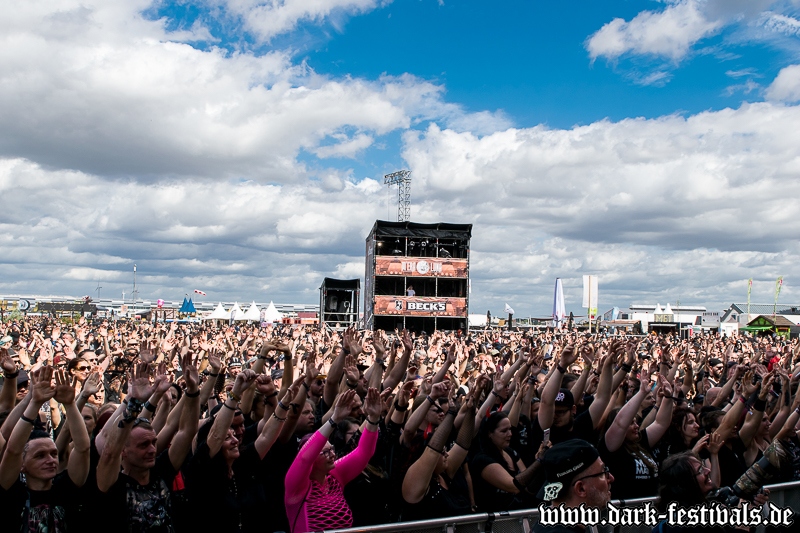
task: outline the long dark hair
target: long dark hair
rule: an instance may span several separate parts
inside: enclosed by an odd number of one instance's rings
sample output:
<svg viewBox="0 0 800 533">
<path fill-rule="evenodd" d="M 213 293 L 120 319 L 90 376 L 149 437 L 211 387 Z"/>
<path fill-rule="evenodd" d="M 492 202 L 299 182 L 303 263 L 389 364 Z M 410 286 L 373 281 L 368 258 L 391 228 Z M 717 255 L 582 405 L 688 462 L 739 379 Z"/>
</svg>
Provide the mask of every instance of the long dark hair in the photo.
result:
<svg viewBox="0 0 800 533">
<path fill-rule="evenodd" d="M 653 473 L 653 475 L 657 474 L 658 468 L 656 461 L 652 454 L 643 447 L 641 443 L 642 439 L 647 438 L 646 434 L 640 427 L 639 434 L 639 440 L 630 443 L 627 438 L 623 440 L 622 448 L 631 456 L 639 458 Z M 603 438 L 605 438 L 605 433 L 613 424 L 617 416 L 622 408 L 615 408 L 608 415 L 604 428 Z M 640 426 L 642 419 L 637 413 L 634 418 Z"/>
<path fill-rule="evenodd" d="M 501 421 L 508 418 L 507 412 L 499 411 L 495 411 L 481 422 L 479 434 L 479 447 L 482 452 L 492 457 L 501 461 L 503 460 L 502 453 L 492 442 L 489 434 L 496 430 Z"/>
<path fill-rule="evenodd" d="M 680 453 L 689 450 L 694 441 L 688 446 L 685 444 L 682 430 L 686 420 L 689 415 L 693 416 L 697 422 L 697 416 L 694 411 L 686 407 L 681 407 L 674 410 L 669 428 L 667 429 L 666 439 L 662 439 L 662 442 L 666 441 L 668 454 Z"/>
<path fill-rule="evenodd" d="M 702 492 L 697 480 L 697 474 L 690 461 L 692 457 L 702 464 L 700 457 L 694 451 L 686 451 L 681 453 L 668 456 L 662 464 L 659 476 L 659 496 L 658 507 L 661 512 L 666 511 L 666 507 L 673 501 L 684 507 L 701 504 L 706 501 L 706 495 Z"/>
</svg>

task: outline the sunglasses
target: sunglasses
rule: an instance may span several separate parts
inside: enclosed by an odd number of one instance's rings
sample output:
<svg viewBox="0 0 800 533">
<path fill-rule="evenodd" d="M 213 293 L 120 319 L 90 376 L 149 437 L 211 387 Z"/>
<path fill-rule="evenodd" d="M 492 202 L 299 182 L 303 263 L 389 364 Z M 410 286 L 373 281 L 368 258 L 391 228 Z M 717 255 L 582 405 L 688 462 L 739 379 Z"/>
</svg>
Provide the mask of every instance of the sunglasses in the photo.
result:
<svg viewBox="0 0 800 533">
<path fill-rule="evenodd" d="M 85 371 L 90 370 L 91 367 L 89 366 L 80 366 L 75 368 L 77 369 L 75 370 L 81 371 Z"/>
</svg>

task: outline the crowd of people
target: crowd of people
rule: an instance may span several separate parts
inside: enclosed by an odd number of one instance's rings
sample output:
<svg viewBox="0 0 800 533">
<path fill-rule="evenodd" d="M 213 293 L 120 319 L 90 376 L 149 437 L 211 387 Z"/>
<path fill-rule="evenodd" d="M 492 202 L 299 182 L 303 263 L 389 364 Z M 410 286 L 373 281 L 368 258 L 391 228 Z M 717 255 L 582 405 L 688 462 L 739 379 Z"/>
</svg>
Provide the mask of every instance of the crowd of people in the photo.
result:
<svg viewBox="0 0 800 533">
<path fill-rule="evenodd" d="M 308 326 L 138 322 L 30 317 L 0 324 L 0 366 L 4 376 L 0 394 L 0 510 L 9 531 L 59 533 L 101 527 L 106 531 L 147 532 L 217 531 L 302 532 L 535 507 L 544 502 L 579 502 L 598 507 L 609 501 L 661 495 L 661 501 L 701 502 L 721 487 L 730 487 L 778 441 L 785 456 L 782 469 L 765 469 L 771 483 L 800 479 L 800 393 L 800 344 L 780 337 L 706 334 L 688 340 L 668 335 L 589 334 L 572 330 L 499 330 L 434 332 L 331 330 Z"/>
</svg>

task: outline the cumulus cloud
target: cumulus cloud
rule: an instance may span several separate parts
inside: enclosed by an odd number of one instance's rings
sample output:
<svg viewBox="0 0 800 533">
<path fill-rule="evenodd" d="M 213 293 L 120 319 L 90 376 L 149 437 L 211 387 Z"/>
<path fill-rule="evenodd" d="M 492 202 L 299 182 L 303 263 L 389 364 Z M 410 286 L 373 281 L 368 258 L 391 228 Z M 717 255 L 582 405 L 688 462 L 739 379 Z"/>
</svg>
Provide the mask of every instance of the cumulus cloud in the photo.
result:
<svg viewBox="0 0 800 533">
<path fill-rule="evenodd" d="M 663 11 L 644 11 L 636 15 L 631 21 L 627 22 L 623 19 L 617 18 L 606 24 L 587 40 L 586 46 L 591 58 L 605 57 L 609 59 L 617 58 L 627 53 L 632 53 L 659 56 L 676 61 L 681 59 L 696 42 L 718 30 L 721 25 L 720 21 L 708 20 L 703 12 L 700 0 L 682 0 L 670 3 Z"/>
<path fill-rule="evenodd" d="M 336 15 L 353 15 L 367 12 L 387 3 L 391 0 L 237 0 L 223 0 L 224 4 L 230 12 L 235 13 L 243 19 L 246 28 L 261 40 L 268 41 L 274 37 L 294 29 L 301 23 L 306 22 L 319 23 L 326 19 L 336 24 L 340 21 Z"/>
<path fill-rule="evenodd" d="M 766 97 L 771 100 L 787 102 L 795 102 L 800 100 L 800 65 L 791 65 L 782 69 L 777 76 L 766 90 Z"/>
</svg>

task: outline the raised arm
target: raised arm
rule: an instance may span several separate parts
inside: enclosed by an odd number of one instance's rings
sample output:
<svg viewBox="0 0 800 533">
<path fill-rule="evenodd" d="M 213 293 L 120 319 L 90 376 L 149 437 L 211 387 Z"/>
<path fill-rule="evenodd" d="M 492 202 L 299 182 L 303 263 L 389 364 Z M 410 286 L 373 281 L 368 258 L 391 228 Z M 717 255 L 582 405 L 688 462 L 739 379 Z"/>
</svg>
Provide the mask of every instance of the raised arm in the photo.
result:
<svg viewBox="0 0 800 533">
<path fill-rule="evenodd" d="M 747 448 L 757 433 L 763 418 L 766 405 L 766 400 L 771 389 L 774 378 L 774 374 L 770 373 L 763 378 L 760 390 L 756 400 L 753 405 L 753 415 L 747 417 L 739 432 L 739 437 Z"/>
<path fill-rule="evenodd" d="M 385 375 L 383 387 L 393 389 L 402 380 L 408 366 L 413 348 L 413 343 L 407 330 L 403 330 L 402 340 L 404 351 L 399 361 L 392 365 L 391 370 Z"/>
<path fill-rule="evenodd" d="M 401 439 L 402 444 L 409 446 L 418 429 L 424 420 L 431 406 L 440 398 L 446 396 L 450 388 L 449 380 L 433 385 L 430 393 L 422 403 L 414 410 L 406 423 Z"/>
<path fill-rule="evenodd" d="M 556 371 L 552 373 L 543 390 L 538 415 L 539 426 L 543 429 L 547 429 L 551 427 L 553 422 L 555 411 L 555 399 L 561 387 L 562 378 L 567 369 L 577 358 L 577 352 L 572 344 L 568 344 L 562 352 L 560 361 L 556 364 Z"/>
<path fill-rule="evenodd" d="M 588 410 L 592 419 L 594 427 L 597 428 L 602 421 L 605 410 L 611 399 L 613 374 L 613 365 L 614 357 L 608 355 L 603 361 L 596 393 L 595 398 Z"/>
<path fill-rule="evenodd" d="M 342 347 L 338 355 L 331 365 L 328 371 L 328 376 L 323 391 L 323 398 L 327 406 L 331 406 L 335 400 L 338 393 L 339 383 L 343 375 L 346 355 L 350 352 L 350 343 L 353 333 L 350 327 L 343 333 L 342 342 Z"/>
<path fill-rule="evenodd" d="M 11 411 L 16 404 L 17 384 L 17 379 L 19 372 L 17 365 L 9 355 L 7 349 L 4 347 L 0 349 L 0 363 L 4 376 L 3 384 L 0 390 L 0 412 L 4 412 Z"/>
<path fill-rule="evenodd" d="M 66 412 L 66 421 L 73 443 L 73 448 L 70 454 L 68 465 L 68 474 L 71 480 L 76 486 L 81 487 L 85 483 L 89 473 L 90 463 L 90 439 L 82 415 L 75 401 L 75 389 L 77 381 L 77 376 L 70 380 L 66 372 L 62 370 L 55 373 L 55 390 L 54 399 L 64 405 Z"/>
<path fill-rule="evenodd" d="M 336 462 L 336 467 L 331 473 L 344 487 L 364 470 L 375 451 L 377 441 L 380 416 L 382 408 L 382 403 L 377 389 L 370 388 L 364 400 L 363 408 L 367 420 L 366 427 L 359 440 L 358 447 L 354 451 L 343 457 Z"/>
<path fill-rule="evenodd" d="M 615 418 L 613 423 L 606 432 L 604 438 L 607 449 L 611 452 L 617 451 L 624 443 L 626 434 L 640 407 L 649 392 L 649 372 L 643 372 L 640 378 L 640 389 L 620 410 Z"/>
<path fill-rule="evenodd" d="M 660 391 L 663 395 L 655 417 L 655 421 L 651 424 L 646 426 L 644 430 L 651 448 L 655 446 L 666 433 L 670 425 L 676 400 L 672 394 L 672 388 L 663 376 L 659 374 L 658 376 Z"/>
<path fill-rule="evenodd" d="M 133 427 L 134 422 L 141 412 L 144 402 L 151 396 L 154 386 L 150 383 L 151 369 L 147 363 L 142 362 L 134 366 L 133 374 L 129 376 L 129 388 L 128 405 L 123 404 L 124 408 L 118 422 L 111 417 L 103 429 L 108 428 L 104 445 L 97 468 L 97 487 L 102 492 L 108 492 L 119 477 L 121 461 L 121 453 Z"/>
<path fill-rule="evenodd" d="M 7 491 L 19 477 L 22 465 L 25 446 L 33 428 L 33 424 L 39 415 L 39 410 L 43 404 L 51 399 L 55 393 L 55 387 L 52 383 L 53 368 L 46 366 L 31 373 L 29 377 L 30 383 L 31 399 L 19 420 L 15 425 L 8 440 L 0 465 L 0 487 Z"/>
<path fill-rule="evenodd" d="M 444 448 L 447 440 L 452 430 L 454 419 L 454 413 L 448 412 L 444 419 L 440 424 L 430 441 L 423 451 L 422 455 L 408 469 L 402 483 L 402 495 L 404 500 L 412 505 L 421 501 L 427 492 L 437 464 L 441 455 L 445 453 Z M 469 440 L 472 441 L 472 435 L 469 435 Z"/>
<path fill-rule="evenodd" d="M 209 449 L 209 456 L 213 458 L 220 450 L 225 440 L 236 411 L 238 407 L 238 403 L 244 392 L 256 379 L 255 373 L 251 370 L 244 370 L 237 375 L 230 394 L 227 397 L 222 409 L 215 416 L 214 421 L 207 438 L 207 445 Z"/>
<path fill-rule="evenodd" d="M 192 354 L 186 354 L 181 362 L 182 370 L 186 388 L 184 392 L 185 402 L 181 414 L 178 431 L 169 448 L 169 457 L 173 467 L 177 470 L 181 468 L 191 448 L 191 444 L 198 429 L 200 409 L 199 398 L 200 393 L 199 386 L 199 372 L 193 361 Z"/>
</svg>

